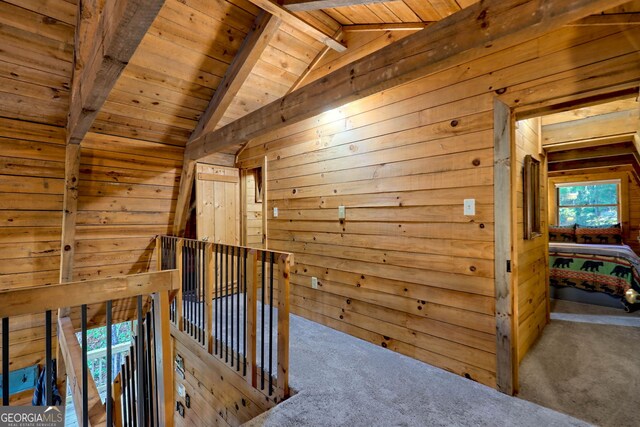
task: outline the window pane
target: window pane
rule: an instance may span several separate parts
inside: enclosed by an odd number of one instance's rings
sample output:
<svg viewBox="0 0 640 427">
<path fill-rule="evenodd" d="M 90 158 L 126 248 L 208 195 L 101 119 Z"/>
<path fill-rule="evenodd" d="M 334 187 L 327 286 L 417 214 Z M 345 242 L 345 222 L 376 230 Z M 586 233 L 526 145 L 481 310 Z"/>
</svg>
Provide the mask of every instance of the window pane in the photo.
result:
<svg viewBox="0 0 640 427">
<path fill-rule="evenodd" d="M 571 225 L 575 223 L 585 226 L 610 225 L 618 223 L 617 207 L 613 206 L 599 206 L 601 207 L 592 206 L 579 208 L 576 207 L 560 208 L 558 214 L 560 225 Z"/>
<path fill-rule="evenodd" d="M 588 205 L 607 204 L 618 204 L 617 183 L 608 183 L 606 184 L 596 184 L 559 187 L 559 205 L 564 206 Z"/>
</svg>

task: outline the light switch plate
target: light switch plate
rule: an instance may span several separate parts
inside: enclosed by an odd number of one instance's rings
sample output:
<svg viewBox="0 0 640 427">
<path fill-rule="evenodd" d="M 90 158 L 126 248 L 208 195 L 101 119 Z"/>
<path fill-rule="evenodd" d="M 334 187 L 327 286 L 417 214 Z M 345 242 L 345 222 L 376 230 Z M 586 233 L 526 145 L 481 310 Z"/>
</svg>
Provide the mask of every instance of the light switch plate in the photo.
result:
<svg viewBox="0 0 640 427">
<path fill-rule="evenodd" d="M 311 283 L 312 289 L 318 289 L 318 281 L 317 277 L 312 277 L 311 279 Z"/>
<path fill-rule="evenodd" d="M 279 208 L 275 207 L 273 209 L 273 217 L 276 218 L 278 217 L 278 209 Z"/>
<path fill-rule="evenodd" d="M 338 209 L 338 219 L 343 220 L 346 218 L 346 210 L 345 206 L 339 206 Z"/>
<path fill-rule="evenodd" d="M 475 215 L 475 199 L 464 199 L 464 215 L 470 216 Z"/>
</svg>

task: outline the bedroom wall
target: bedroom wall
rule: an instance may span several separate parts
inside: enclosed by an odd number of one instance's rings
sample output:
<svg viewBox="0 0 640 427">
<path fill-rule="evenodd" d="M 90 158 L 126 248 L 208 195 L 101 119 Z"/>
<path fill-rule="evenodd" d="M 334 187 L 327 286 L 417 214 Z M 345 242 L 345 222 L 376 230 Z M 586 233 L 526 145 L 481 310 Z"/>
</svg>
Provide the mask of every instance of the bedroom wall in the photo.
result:
<svg viewBox="0 0 640 427">
<path fill-rule="evenodd" d="M 240 167 L 254 167 L 266 155 L 268 159 L 268 247 L 294 252 L 297 261 L 292 274 L 292 309 L 295 313 L 382 346 L 490 385 L 495 386 L 496 361 L 493 248 L 493 98 L 498 96 L 510 105 L 526 105 L 553 100 L 639 78 L 640 63 L 634 42 L 638 37 L 614 27 L 566 28 L 536 40 L 375 95 L 253 141 L 240 157 Z M 465 218 L 462 206 L 463 198 L 476 198 L 478 215 Z M 337 207 L 346 205 L 346 221 L 339 222 Z M 319 277 L 319 290 L 311 289 L 311 276 Z M 279 207 L 279 217 L 273 218 L 273 207 Z"/>
<path fill-rule="evenodd" d="M 546 158 L 542 153 L 540 125 L 540 117 L 516 122 L 515 143 L 515 152 L 513 173 L 515 185 L 514 191 L 517 214 L 514 218 L 515 228 L 514 256 L 516 260 L 514 306 L 514 315 L 517 320 L 517 363 L 521 362 L 526 353 L 540 335 L 548 320 L 548 244 L 547 199 Z M 541 235 L 533 239 L 524 240 L 524 204 L 523 181 L 524 159 L 526 155 L 531 155 L 537 160 L 541 162 L 541 186 L 540 190 L 541 202 L 540 210 L 541 224 Z"/>
</svg>

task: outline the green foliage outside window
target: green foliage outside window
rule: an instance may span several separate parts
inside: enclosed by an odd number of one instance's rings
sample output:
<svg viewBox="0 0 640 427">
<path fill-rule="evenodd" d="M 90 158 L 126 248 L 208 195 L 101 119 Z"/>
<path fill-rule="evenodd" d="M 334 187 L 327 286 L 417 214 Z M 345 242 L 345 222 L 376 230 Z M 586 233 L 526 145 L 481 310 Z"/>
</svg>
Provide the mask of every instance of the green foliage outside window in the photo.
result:
<svg viewBox="0 0 640 427">
<path fill-rule="evenodd" d="M 558 186 L 558 221 L 560 225 L 570 225 L 575 223 L 586 226 L 612 225 L 620 222 L 618 211 L 619 202 L 618 197 L 618 183 L 590 183 L 583 185 Z"/>
</svg>

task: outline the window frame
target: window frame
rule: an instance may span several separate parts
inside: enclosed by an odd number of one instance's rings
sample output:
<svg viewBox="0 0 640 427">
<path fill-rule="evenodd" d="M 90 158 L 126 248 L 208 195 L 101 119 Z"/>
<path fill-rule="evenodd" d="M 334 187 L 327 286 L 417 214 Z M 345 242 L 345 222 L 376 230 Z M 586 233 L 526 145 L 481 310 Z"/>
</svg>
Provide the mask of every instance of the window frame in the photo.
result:
<svg viewBox="0 0 640 427">
<path fill-rule="evenodd" d="M 622 211 L 622 180 L 618 178 L 616 179 L 590 180 L 573 181 L 569 182 L 556 183 L 554 184 L 556 207 L 555 212 L 556 224 L 560 224 L 560 209 L 565 208 L 603 207 L 608 207 L 615 206 L 617 213 L 617 223 L 623 224 Z M 560 188 L 565 187 L 579 186 L 596 185 L 604 185 L 607 184 L 616 184 L 616 192 L 617 204 L 599 204 L 577 205 L 560 205 Z"/>
</svg>

